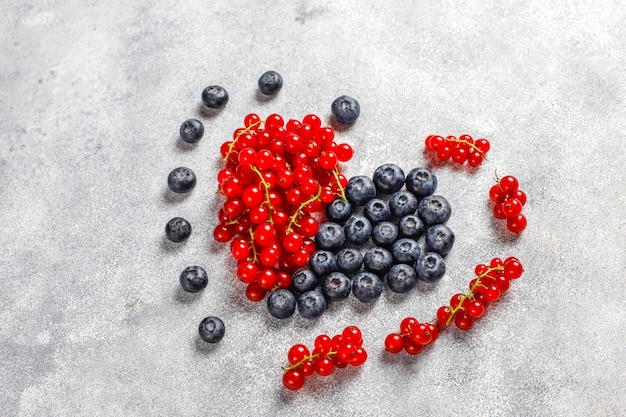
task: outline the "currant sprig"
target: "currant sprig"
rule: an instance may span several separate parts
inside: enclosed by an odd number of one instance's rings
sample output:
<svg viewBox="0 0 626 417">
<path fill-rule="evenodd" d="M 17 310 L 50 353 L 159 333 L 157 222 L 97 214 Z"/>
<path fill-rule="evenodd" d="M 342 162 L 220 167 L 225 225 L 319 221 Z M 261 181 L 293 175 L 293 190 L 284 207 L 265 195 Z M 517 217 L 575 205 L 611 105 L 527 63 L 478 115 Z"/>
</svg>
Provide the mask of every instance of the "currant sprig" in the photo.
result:
<svg viewBox="0 0 626 417">
<path fill-rule="evenodd" d="M 483 160 L 487 159 L 487 154 L 491 146 L 489 141 L 483 137 L 475 141 L 469 134 L 464 134 L 458 137 L 452 136 L 445 137 L 436 135 L 429 135 L 425 140 L 426 149 L 434 153 L 440 160 L 445 161 L 450 159 L 457 163 L 461 164 L 467 161 L 470 166 L 477 167 L 481 165 Z"/>
<path fill-rule="evenodd" d="M 527 196 L 519 187 L 519 181 L 514 176 L 508 175 L 499 179 L 496 172 L 496 184 L 491 187 L 489 191 L 489 198 L 494 203 L 493 208 L 494 217 L 498 219 L 506 219 L 507 223 L 507 229 L 514 233 L 520 233 L 524 231 L 527 225 L 527 220 L 524 214 L 522 214 L 522 210 L 527 200 Z"/>
</svg>

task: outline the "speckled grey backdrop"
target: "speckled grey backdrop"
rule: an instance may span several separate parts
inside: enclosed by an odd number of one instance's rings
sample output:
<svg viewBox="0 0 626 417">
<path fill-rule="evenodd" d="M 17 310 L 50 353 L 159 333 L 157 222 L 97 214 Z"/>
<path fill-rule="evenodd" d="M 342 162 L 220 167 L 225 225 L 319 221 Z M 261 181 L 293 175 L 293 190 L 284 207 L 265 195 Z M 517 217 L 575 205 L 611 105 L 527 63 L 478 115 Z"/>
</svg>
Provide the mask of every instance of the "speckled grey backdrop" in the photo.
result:
<svg viewBox="0 0 626 417">
<path fill-rule="evenodd" d="M 412 2 L 344 1 L 194 1 L 182 5 L 172 0 L 145 2 L 22 0 L 0 4 L 0 415 L 39 416 L 361 415 L 626 416 L 625 217 L 626 91 L 626 13 L 622 1 L 430 1 Z M 339 140 L 353 144 L 356 154 L 346 174 L 369 174 L 382 162 L 396 162 L 404 168 L 433 164 L 423 153 L 422 139 L 431 133 L 484 135 L 492 141 L 492 161 L 475 172 L 435 163 L 441 193 L 453 203 L 457 244 L 448 258 L 449 274 L 433 288 L 420 287 L 405 297 L 386 295 L 370 307 L 351 301 L 334 307 L 315 323 L 295 317 L 282 322 L 269 318 L 264 305 L 247 302 L 226 249 L 211 240 L 221 196 L 215 194 L 219 146 L 250 112 L 298 118 L 315 112 L 328 122 L 332 100 L 343 93 L 359 98 L 363 115 L 352 128 L 338 133 Z M 519 256 L 527 273 L 470 333 L 448 332 L 426 353 L 418 357 L 387 355 L 381 341 L 408 314 L 427 321 L 450 295 L 464 288 L 476 263 L 507 255 Z M 361 326 L 370 358 L 362 368 L 339 371 L 327 379 L 313 378 L 300 393 L 285 392 L 280 383 L 287 348 L 298 341 L 310 345 L 317 334 L 337 332 L 349 323 Z M 517 176 L 530 199 L 525 209 L 530 224 L 521 238 L 513 239 L 491 215 L 487 195 L 494 169 Z M 181 293 L 176 280 L 181 269 L 193 263 L 210 269 L 209 288 L 194 298 Z M 194 168 L 200 183 L 189 196 L 173 198 L 166 190 L 166 174 L 180 164 Z M 208 347 L 196 337 L 197 322 L 210 313 L 224 318 L 228 334 L 218 346 Z M 221 113 L 202 112 L 199 92 L 211 83 L 227 87 L 232 99 Z M 163 238 L 164 223 L 177 214 L 189 219 L 195 230 L 189 242 L 170 245 Z M 273 100 L 261 100 L 256 91 L 257 76 L 269 68 L 281 72 L 285 80 L 283 91 Z M 195 116 L 205 121 L 206 135 L 197 146 L 182 146 L 176 135 L 181 121 Z"/>
</svg>

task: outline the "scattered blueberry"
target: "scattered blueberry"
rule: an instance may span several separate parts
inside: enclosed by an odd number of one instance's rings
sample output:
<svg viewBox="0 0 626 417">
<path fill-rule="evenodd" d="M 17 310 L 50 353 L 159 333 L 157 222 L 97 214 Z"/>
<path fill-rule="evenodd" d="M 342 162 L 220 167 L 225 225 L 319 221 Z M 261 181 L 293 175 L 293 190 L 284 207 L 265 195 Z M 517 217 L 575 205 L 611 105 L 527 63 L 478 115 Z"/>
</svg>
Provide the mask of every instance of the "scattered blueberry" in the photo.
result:
<svg viewBox="0 0 626 417">
<path fill-rule="evenodd" d="M 382 282 L 378 275 L 370 272 L 362 272 L 356 275 L 352 283 L 352 291 L 356 298 L 362 302 L 367 303 L 375 301 L 381 295 L 383 287 Z"/>
<path fill-rule="evenodd" d="M 346 274 L 352 275 L 357 273 L 360 270 L 363 263 L 363 256 L 359 250 L 354 248 L 347 247 L 339 251 L 336 256 L 338 269 Z"/>
<path fill-rule="evenodd" d="M 176 217 L 171 219 L 166 225 L 165 230 L 166 236 L 170 241 L 175 242 L 182 242 L 188 239 L 191 234 L 191 227 L 190 223 L 186 220 L 180 217 Z"/>
<path fill-rule="evenodd" d="M 220 341 L 223 337 L 225 333 L 225 328 L 224 324 L 220 318 L 213 316 L 209 316 L 202 320 L 199 326 L 199 334 L 202 339 L 207 342 L 212 343 L 216 343 Z"/>
<path fill-rule="evenodd" d="M 303 318 L 310 319 L 316 319 L 320 317 L 324 312 L 326 307 L 326 301 L 323 295 L 318 291 L 314 290 L 303 293 L 299 296 L 297 302 L 298 311 Z"/>
<path fill-rule="evenodd" d="M 398 232 L 400 237 L 405 237 L 409 238 L 416 239 L 423 234 L 424 230 L 424 225 L 421 219 L 417 215 L 411 214 L 403 217 L 399 220 L 398 225 Z"/>
<path fill-rule="evenodd" d="M 302 269 L 295 272 L 292 276 L 292 284 L 291 289 L 297 294 L 301 294 L 308 291 L 315 290 L 317 286 L 318 282 L 315 273 L 308 269 Z"/>
<path fill-rule="evenodd" d="M 345 223 L 349 219 L 351 215 L 351 204 L 341 198 L 337 198 L 327 205 L 325 209 L 327 218 L 329 220 L 341 224 Z"/>
<path fill-rule="evenodd" d="M 391 210 L 388 203 L 386 201 L 376 198 L 374 198 L 366 203 L 364 207 L 363 213 L 366 218 L 373 224 L 374 224 L 391 219 Z"/>
<path fill-rule="evenodd" d="M 331 106 L 331 111 L 336 120 L 341 123 L 346 124 L 351 124 L 356 121 L 360 114 L 360 106 L 358 102 L 353 98 L 349 96 L 343 95 L 334 100 Z"/>
<path fill-rule="evenodd" d="M 420 202 L 417 209 L 417 213 L 424 223 L 424 224 L 428 226 L 436 224 L 442 224 L 448 221 L 452 213 L 450 204 L 444 197 L 436 195 L 430 195 L 423 198 Z"/>
<path fill-rule="evenodd" d="M 415 287 L 417 275 L 414 268 L 404 263 L 400 263 L 391 267 L 387 275 L 387 283 L 389 288 L 396 293 L 406 293 Z"/>
<path fill-rule="evenodd" d="M 180 125 L 179 133 L 182 140 L 188 143 L 195 143 L 199 141 L 202 137 L 204 133 L 204 128 L 203 123 L 196 119 L 188 119 Z"/>
<path fill-rule="evenodd" d="M 392 194 L 401 189 L 404 184 L 405 179 L 405 175 L 402 169 L 398 165 L 389 163 L 380 166 L 374 171 L 373 180 L 378 191 L 384 194 Z"/>
<path fill-rule="evenodd" d="M 210 108 L 220 109 L 224 107 L 227 103 L 229 99 L 229 96 L 227 92 L 223 87 L 214 85 L 215 86 L 209 86 L 204 89 L 202 93 L 202 101 L 204 105 Z"/>
<path fill-rule="evenodd" d="M 372 226 L 367 218 L 358 215 L 354 215 L 345 223 L 344 228 L 345 237 L 347 241 L 355 245 L 361 245 L 368 241 L 372 233 Z"/>
<path fill-rule="evenodd" d="M 447 255 L 452 248 L 455 240 L 455 236 L 452 230 L 447 226 L 440 223 L 429 228 L 425 236 L 425 247 L 428 252 L 436 252 L 443 256 Z"/>
<path fill-rule="evenodd" d="M 198 266 L 187 266 L 181 273 L 179 279 L 181 287 L 186 291 L 191 293 L 195 293 L 200 291 L 206 287 L 208 283 L 208 276 L 206 272 L 202 267 Z"/>
<path fill-rule="evenodd" d="M 432 171 L 423 167 L 415 168 L 408 173 L 405 180 L 406 188 L 419 198 L 421 198 L 434 193 L 437 187 L 437 178 Z"/>
<path fill-rule="evenodd" d="M 372 240 L 377 246 L 384 247 L 391 247 L 398 237 L 398 227 L 394 223 L 387 221 L 376 224 L 374 227 L 371 236 Z"/>
<path fill-rule="evenodd" d="M 321 224 L 315 237 L 315 241 L 317 249 L 334 250 L 341 248 L 344 244 L 346 238 L 344 232 L 344 228 L 339 224 L 332 222 L 325 222 Z"/>
<path fill-rule="evenodd" d="M 392 265 L 393 263 L 393 257 L 391 253 L 386 249 L 374 246 L 369 249 L 364 255 L 363 260 L 364 267 L 366 271 L 372 272 L 380 276 L 384 276 Z"/>
<path fill-rule="evenodd" d="M 329 301 L 340 301 L 345 299 L 349 296 L 351 289 L 351 281 L 346 275 L 340 272 L 332 272 L 323 279 L 321 287 L 323 293 Z"/>
<path fill-rule="evenodd" d="M 284 319 L 292 316 L 296 308 L 296 298 L 289 290 L 283 289 L 278 289 L 271 294 L 268 298 L 267 305 L 268 312 L 274 317 L 280 319 Z"/>
<path fill-rule="evenodd" d="M 345 188 L 345 194 L 347 199 L 356 206 L 362 206 L 372 199 L 376 197 L 376 188 L 372 179 L 367 176 L 360 175 L 350 178 Z"/>
<path fill-rule="evenodd" d="M 414 214 L 418 206 L 418 199 L 414 194 L 407 190 L 403 189 L 394 193 L 389 201 L 389 205 L 392 213 L 395 217 L 400 218 L 410 214 Z"/>
<path fill-rule="evenodd" d="M 438 280 L 445 274 L 446 268 L 445 260 L 436 252 L 427 252 L 419 256 L 415 264 L 415 269 L 419 280 L 429 283 L 435 282 Z"/>
<path fill-rule="evenodd" d="M 268 71 L 261 75 L 258 81 L 258 86 L 261 93 L 265 95 L 271 96 L 277 94 L 283 86 L 283 79 L 281 75 L 275 71 Z"/>
<path fill-rule="evenodd" d="M 392 247 L 392 254 L 395 262 L 413 265 L 419 256 L 420 254 L 420 249 L 417 241 L 409 238 L 401 238 L 394 243 Z"/>
<path fill-rule="evenodd" d="M 168 186 L 170 190 L 176 193 L 186 193 L 190 191 L 195 187 L 197 180 L 195 174 L 191 169 L 184 167 L 180 167 L 171 171 L 167 178 Z"/>
<path fill-rule="evenodd" d="M 337 261 L 335 256 L 332 252 L 324 250 L 317 250 L 310 256 L 309 261 L 309 268 L 318 278 L 322 278 L 329 274 L 329 273 L 337 270 Z"/>
</svg>

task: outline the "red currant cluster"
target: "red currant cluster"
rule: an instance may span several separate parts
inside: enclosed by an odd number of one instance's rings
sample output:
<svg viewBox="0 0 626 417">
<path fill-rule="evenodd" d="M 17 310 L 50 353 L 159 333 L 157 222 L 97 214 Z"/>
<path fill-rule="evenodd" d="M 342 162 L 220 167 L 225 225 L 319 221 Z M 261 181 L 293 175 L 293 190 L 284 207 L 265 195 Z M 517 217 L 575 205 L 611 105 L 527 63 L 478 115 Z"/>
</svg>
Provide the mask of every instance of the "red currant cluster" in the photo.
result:
<svg viewBox="0 0 626 417">
<path fill-rule="evenodd" d="M 425 346 L 432 344 L 438 338 L 439 330 L 435 324 L 427 323 L 419 323 L 418 320 L 412 317 L 407 317 L 400 322 L 400 333 L 392 333 L 387 336 L 384 343 L 386 350 L 392 353 L 398 353 L 404 350 L 411 355 L 415 355 L 421 352 Z"/>
<path fill-rule="evenodd" d="M 507 219 L 507 227 L 511 232 L 520 233 L 526 228 L 527 223 L 527 219 L 522 213 L 522 209 L 526 202 L 526 195 L 523 191 L 519 189 L 519 185 L 518 180 L 514 177 L 509 175 L 502 178 L 494 185 L 490 189 L 489 194 L 490 200 L 494 202 L 493 211 L 495 217 L 499 219 Z"/>
<path fill-rule="evenodd" d="M 214 230 L 214 238 L 221 243 L 231 241 L 231 254 L 238 262 L 237 277 L 247 285 L 246 294 L 251 301 L 261 301 L 271 288 L 288 288 L 291 284 L 291 273 L 297 268 L 307 264 L 310 254 L 317 250 L 313 239 L 320 226 L 313 214 L 323 211 L 325 205 L 338 196 L 343 197 L 347 179 L 340 173 L 338 163 L 350 160 L 354 154 L 350 144 L 337 144 L 334 140 L 335 133 L 331 127 L 323 126 L 319 117 L 312 114 L 305 116 L 302 121 L 291 119 L 285 123 L 281 115 L 273 114 L 263 120 L 256 114 L 248 114 L 244 119 L 244 127 L 235 129 L 232 140 L 222 144 L 220 150 L 225 166 L 218 174 L 219 191 L 227 198 L 218 216 L 220 222 Z"/>
<path fill-rule="evenodd" d="M 455 162 L 461 164 L 467 161 L 468 164 L 473 167 L 478 167 L 486 157 L 486 155 L 490 148 L 490 143 L 486 138 L 481 138 L 474 141 L 470 135 L 464 134 L 459 137 L 451 136 L 444 137 L 436 135 L 428 136 L 425 140 L 426 149 L 436 154 L 437 158 L 443 161 L 451 159 Z"/>
<path fill-rule="evenodd" d="M 362 346 L 362 334 L 359 328 L 355 326 L 347 326 L 342 333 L 331 338 L 324 334 L 320 335 L 315 339 L 313 353 L 304 344 L 297 344 L 291 347 L 288 353 L 288 360 L 291 365 L 282 369 L 286 371 L 283 376 L 283 383 L 289 390 L 298 390 L 303 387 L 306 377 L 316 373 L 322 376 L 327 376 L 332 374 L 335 368 L 343 368 L 348 365 L 359 366 L 367 360 L 367 353 Z"/>
</svg>

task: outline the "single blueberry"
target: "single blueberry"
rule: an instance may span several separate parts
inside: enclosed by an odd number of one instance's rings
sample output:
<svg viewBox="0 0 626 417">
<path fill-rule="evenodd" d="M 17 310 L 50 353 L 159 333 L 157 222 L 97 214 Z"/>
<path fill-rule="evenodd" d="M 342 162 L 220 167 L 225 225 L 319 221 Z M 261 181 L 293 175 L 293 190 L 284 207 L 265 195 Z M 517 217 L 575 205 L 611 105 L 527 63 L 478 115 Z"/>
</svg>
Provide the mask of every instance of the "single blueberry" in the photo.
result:
<svg viewBox="0 0 626 417">
<path fill-rule="evenodd" d="M 262 94 L 271 96 L 277 94 L 283 86 L 283 79 L 281 75 L 275 71 L 268 71 L 261 75 L 258 81 L 258 85 L 259 89 Z"/>
<path fill-rule="evenodd" d="M 224 107 L 227 103 L 229 99 L 229 96 L 226 90 L 222 86 L 213 85 L 205 88 L 202 93 L 202 101 L 204 105 L 210 108 L 220 109 Z"/>
<path fill-rule="evenodd" d="M 350 275 L 356 274 L 360 270 L 363 263 L 363 256 L 359 250 L 355 248 L 348 247 L 339 251 L 336 256 L 337 260 L 337 266 L 340 271 Z"/>
<path fill-rule="evenodd" d="M 206 272 L 202 267 L 198 266 L 187 266 L 181 273 L 179 279 L 181 287 L 186 291 L 191 293 L 195 293 L 200 291 L 206 287 L 208 283 L 208 276 Z"/>
<path fill-rule="evenodd" d="M 274 317 L 280 319 L 284 319 L 292 316 L 296 308 L 296 298 L 289 290 L 283 289 L 278 289 L 271 294 L 268 298 L 267 305 L 268 312 Z"/>
<path fill-rule="evenodd" d="M 348 201 L 344 201 L 342 198 L 337 198 L 327 205 L 325 209 L 328 220 L 341 224 L 345 223 L 349 219 L 351 215 L 351 205 Z"/>
<path fill-rule="evenodd" d="M 308 291 L 315 290 L 317 286 L 318 282 L 317 278 L 314 272 L 308 269 L 302 269 L 295 272 L 292 276 L 292 284 L 291 289 L 297 294 L 301 294 Z"/>
<path fill-rule="evenodd" d="M 323 314 L 326 307 L 326 301 L 323 295 L 318 291 L 314 290 L 303 293 L 299 296 L 297 302 L 298 311 L 303 318 L 310 319 L 317 319 Z"/>
<path fill-rule="evenodd" d="M 392 247 L 392 254 L 395 262 L 413 265 L 419 256 L 420 254 L 420 249 L 417 241 L 409 238 L 401 238 L 394 243 Z"/>
<path fill-rule="evenodd" d="M 346 275 L 340 272 L 332 272 L 323 279 L 321 286 L 322 291 L 328 300 L 333 301 L 340 301 L 345 299 L 349 296 L 351 289 L 351 281 Z"/>
<path fill-rule="evenodd" d="M 363 212 L 364 216 L 373 224 L 374 224 L 391 219 L 391 210 L 389 205 L 386 201 L 376 198 L 374 198 L 365 204 Z"/>
<path fill-rule="evenodd" d="M 167 178 L 168 186 L 170 190 L 176 193 L 186 193 L 190 191 L 195 187 L 197 180 L 195 174 L 191 169 L 184 167 L 180 167 L 171 171 Z"/>
<path fill-rule="evenodd" d="M 329 274 L 329 273 L 337 270 L 337 263 L 336 256 L 332 252 L 324 250 L 317 250 L 310 256 L 309 261 L 309 268 L 318 278 L 322 278 Z"/>
<path fill-rule="evenodd" d="M 188 239 L 191 234 L 191 227 L 190 223 L 186 220 L 180 217 L 176 217 L 171 219 L 166 225 L 165 230 L 166 236 L 170 241 L 175 242 L 182 242 Z"/>
<path fill-rule="evenodd" d="M 362 206 L 372 199 L 376 197 L 376 188 L 372 179 L 366 176 L 360 175 L 350 178 L 345 188 L 345 194 L 347 199 L 356 206 Z"/>
<path fill-rule="evenodd" d="M 398 224 L 399 236 L 409 238 L 416 239 L 423 234 L 424 230 L 424 225 L 421 219 L 417 215 L 411 214 L 403 217 L 399 220 Z"/>
<path fill-rule="evenodd" d="M 352 291 L 356 298 L 362 302 L 367 303 L 375 301 L 381 295 L 383 287 L 382 282 L 378 275 L 370 272 L 362 272 L 356 275 L 352 283 Z"/>
<path fill-rule="evenodd" d="M 203 123 L 196 119 L 189 119 L 181 124 L 179 131 L 180 136 L 182 140 L 188 143 L 195 143 L 199 141 L 202 137 L 204 133 L 204 128 Z"/>
<path fill-rule="evenodd" d="M 315 237 L 315 241 L 317 249 L 334 250 L 341 248 L 344 244 L 346 238 L 344 232 L 344 228 L 339 224 L 332 222 L 325 222 L 321 224 Z"/>
<path fill-rule="evenodd" d="M 363 260 L 364 267 L 366 271 L 372 272 L 382 277 L 386 274 L 393 263 L 393 257 L 391 253 L 386 249 L 374 246 L 369 249 L 365 254 Z"/>
<path fill-rule="evenodd" d="M 436 195 L 430 195 L 423 198 L 420 202 L 417 209 L 417 213 L 424 223 L 424 224 L 428 226 L 436 224 L 442 224 L 448 221 L 452 213 L 450 204 L 444 197 Z"/>
<path fill-rule="evenodd" d="M 437 178 L 431 170 L 423 167 L 419 167 L 411 170 L 407 175 L 405 180 L 406 188 L 420 199 L 426 196 L 434 193 L 437 187 Z"/>
<path fill-rule="evenodd" d="M 455 241 L 455 236 L 452 230 L 447 226 L 443 224 L 437 224 L 428 229 L 425 236 L 425 247 L 428 252 L 436 252 L 443 256 L 447 255 L 452 248 Z"/>
<path fill-rule="evenodd" d="M 416 286 L 416 282 L 417 274 L 414 268 L 404 263 L 400 263 L 391 267 L 387 275 L 387 283 L 389 288 L 396 293 L 406 293 Z"/>
<path fill-rule="evenodd" d="M 415 269 L 419 280 L 429 283 L 435 282 L 438 280 L 445 274 L 446 268 L 445 260 L 436 252 L 427 252 L 419 256 L 415 264 Z"/>
<path fill-rule="evenodd" d="M 349 96 L 343 95 L 333 101 L 331 107 L 331 111 L 336 120 L 341 123 L 346 124 L 351 124 L 355 122 L 358 118 L 360 114 L 360 106 L 358 102 L 353 98 Z"/>
<path fill-rule="evenodd" d="M 199 334 L 202 339 L 207 342 L 212 343 L 216 343 L 220 341 L 224 336 L 225 332 L 225 327 L 223 321 L 217 317 L 213 316 L 209 316 L 202 320 L 199 326 Z"/>
<path fill-rule="evenodd" d="M 364 244 L 370 238 L 372 231 L 372 226 L 367 218 L 359 215 L 354 215 L 346 222 L 344 226 L 344 230 L 345 236 L 347 241 L 353 244 L 358 245 Z"/>
<path fill-rule="evenodd" d="M 398 228 L 395 224 L 391 222 L 386 221 L 376 224 L 374 227 L 371 236 L 372 240 L 377 246 L 384 247 L 391 247 L 398 238 Z"/>
<path fill-rule="evenodd" d="M 392 194 L 401 189 L 404 184 L 405 179 L 405 175 L 402 169 L 398 165 L 389 163 L 380 166 L 374 171 L 373 180 L 378 191 L 384 194 Z"/>
<path fill-rule="evenodd" d="M 389 204 L 391 212 L 395 217 L 400 218 L 410 214 L 414 214 L 418 206 L 418 199 L 414 194 L 407 190 L 403 189 L 394 193 L 390 199 Z"/>
</svg>

